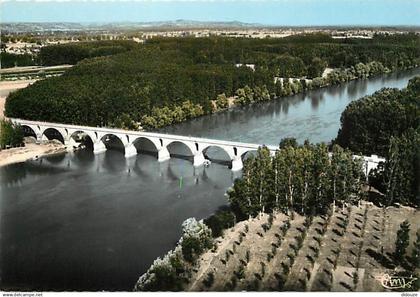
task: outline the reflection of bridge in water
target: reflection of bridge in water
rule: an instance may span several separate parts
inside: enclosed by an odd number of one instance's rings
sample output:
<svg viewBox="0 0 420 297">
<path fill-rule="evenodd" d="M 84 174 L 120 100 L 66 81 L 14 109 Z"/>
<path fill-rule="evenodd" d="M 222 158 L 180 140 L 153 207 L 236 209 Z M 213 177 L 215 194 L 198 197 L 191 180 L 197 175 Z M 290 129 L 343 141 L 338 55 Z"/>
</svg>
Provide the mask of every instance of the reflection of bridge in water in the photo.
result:
<svg viewBox="0 0 420 297">
<path fill-rule="evenodd" d="M 124 151 L 126 157 L 130 157 L 138 154 L 142 149 L 142 139 L 151 144 L 157 153 L 157 157 L 159 161 L 165 161 L 171 157 L 168 148 L 172 143 L 179 143 L 185 146 L 188 150 L 193 160 L 194 167 L 204 165 L 206 152 L 209 148 L 214 147 L 219 148 L 226 152 L 231 162 L 231 167 L 233 171 L 241 170 L 243 166 L 243 158 L 249 152 L 256 151 L 262 144 L 254 144 L 210 139 L 167 134 L 124 130 L 111 128 L 82 126 L 65 124 L 41 122 L 17 119 L 10 119 L 15 123 L 20 124 L 26 132 L 35 136 L 37 140 L 57 139 L 70 148 L 79 144 L 76 141 L 80 134 L 85 134 L 92 144 L 94 153 L 100 153 L 105 151 L 109 146 L 108 142 L 111 140 L 118 142 Z M 384 160 L 374 155 L 370 157 L 363 157 L 364 161 L 364 169 L 366 173 L 372 169 L 377 167 L 378 163 Z M 267 146 L 273 156 L 278 147 L 277 146 Z"/>
</svg>

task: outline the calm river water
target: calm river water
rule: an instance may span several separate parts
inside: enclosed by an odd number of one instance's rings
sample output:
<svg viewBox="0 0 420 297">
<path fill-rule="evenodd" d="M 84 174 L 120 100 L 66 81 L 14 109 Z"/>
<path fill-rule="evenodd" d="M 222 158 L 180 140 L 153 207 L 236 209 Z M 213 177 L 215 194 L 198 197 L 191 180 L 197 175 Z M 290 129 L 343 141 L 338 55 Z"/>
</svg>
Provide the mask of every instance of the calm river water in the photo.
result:
<svg viewBox="0 0 420 297">
<path fill-rule="evenodd" d="M 88 152 L 80 152 L 44 158 L 38 161 L 30 161 L 0 168 L 0 288 L 6 290 L 119 290 L 130 291 L 138 278 L 156 258 L 173 248 L 181 233 L 181 223 L 188 217 L 204 218 L 227 203 L 224 193 L 236 176 L 224 165 L 213 163 L 210 167 L 194 169 L 190 161 L 176 158 L 159 164 L 154 156 L 143 154 L 126 159 L 121 152 L 110 150 L 98 156 Z M 271 102 L 204 117 L 165 129 L 169 133 L 275 145 L 284 137 L 295 137 L 300 141 L 308 139 L 314 142 L 329 141 L 336 136 L 339 126 L 339 118 L 346 105 L 351 101 L 385 87 L 403 88 L 411 77 L 420 73 L 420 68 L 411 71 L 351 82 L 342 86 L 328 88 Z M 172 152 L 183 149 L 174 147 Z"/>
</svg>

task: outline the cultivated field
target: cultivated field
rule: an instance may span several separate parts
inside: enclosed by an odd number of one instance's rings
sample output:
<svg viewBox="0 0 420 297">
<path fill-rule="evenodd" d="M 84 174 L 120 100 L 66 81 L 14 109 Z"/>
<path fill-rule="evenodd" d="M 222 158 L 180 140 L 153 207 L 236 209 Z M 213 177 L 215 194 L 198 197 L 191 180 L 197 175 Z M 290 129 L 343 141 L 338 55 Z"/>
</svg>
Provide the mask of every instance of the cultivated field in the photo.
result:
<svg viewBox="0 0 420 297">
<path fill-rule="evenodd" d="M 187 289 L 191 291 L 239 291 L 243 290 L 288 291 L 386 291 L 379 279 L 384 273 L 395 274 L 392 263 L 392 257 L 395 247 L 396 234 L 400 224 L 407 218 L 410 223 L 410 245 L 406 254 L 411 254 L 416 231 L 420 226 L 420 214 L 416 209 L 404 207 L 391 207 L 384 209 L 365 203 L 359 207 L 355 206 L 336 209 L 332 215 L 318 216 L 310 220 L 296 214 L 293 220 L 288 216 L 280 213 L 271 217 L 266 214 L 256 218 L 238 223 L 232 229 L 226 230 L 224 236 L 216 240 L 217 247 L 201 256 Z"/>
</svg>

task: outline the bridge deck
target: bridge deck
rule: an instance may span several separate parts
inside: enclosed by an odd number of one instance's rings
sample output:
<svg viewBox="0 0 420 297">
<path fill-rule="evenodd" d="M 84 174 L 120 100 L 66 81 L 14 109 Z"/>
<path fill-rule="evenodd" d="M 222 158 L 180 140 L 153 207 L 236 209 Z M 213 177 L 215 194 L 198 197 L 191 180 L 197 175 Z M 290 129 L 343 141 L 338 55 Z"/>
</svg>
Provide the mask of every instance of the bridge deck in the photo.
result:
<svg viewBox="0 0 420 297">
<path fill-rule="evenodd" d="M 243 148 L 248 148 L 257 149 L 264 144 L 258 144 L 238 142 L 212 139 L 196 137 L 176 135 L 171 134 L 148 132 L 137 131 L 118 129 L 115 128 L 99 127 L 82 126 L 76 125 L 55 123 L 43 122 L 26 120 L 18 119 L 10 119 L 22 125 L 34 125 L 47 126 L 52 128 L 73 129 L 83 131 L 100 132 L 112 134 L 113 133 L 123 134 L 131 136 L 163 138 L 172 140 L 183 141 L 198 142 L 208 144 L 233 146 Z M 278 146 L 269 145 L 265 145 L 270 151 L 274 151 L 278 149 Z"/>
</svg>

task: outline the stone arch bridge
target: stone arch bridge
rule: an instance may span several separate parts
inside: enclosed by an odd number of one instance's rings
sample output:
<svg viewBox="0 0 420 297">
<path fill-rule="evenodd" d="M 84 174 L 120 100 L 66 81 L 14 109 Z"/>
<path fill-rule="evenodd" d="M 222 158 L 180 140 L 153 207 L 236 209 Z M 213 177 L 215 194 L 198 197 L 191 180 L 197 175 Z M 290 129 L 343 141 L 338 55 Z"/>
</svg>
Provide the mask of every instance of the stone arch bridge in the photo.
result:
<svg viewBox="0 0 420 297">
<path fill-rule="evenodd" d="M 133 131 L 110 128 L 81 126 L 75 125 L 41 122 L 10 118 L 11 121 L 22 126 L 27 132 L 28 130 L 39 140 L 47 140 L 46 131 L 52 131 L 56 138 L 63 142 L 69 148 L 76 145 L 75 136 L 79 133 L 84 133 L 90 138 L 93 144 L 93 153 L 100 153 L 107 150 L 106 144 L 107 136 L 116 137 L 123 144 L 126 157 L 137 155 L 137 149 L 135 143 L 141 139 L 145 139 L 152 143 L 156 149 L 159 161 L 164 161 L 170 158 L 170 154 L 167 147 L 172 143 L 176 142 L 185 145 L 188 149 L 193 157 L 193 162 L 194 166 L 200 166 L 205 162 L 204 151 L 210 147 L 216 147 L 222 149 L 229 157 L 232 163 L 232 171 L 242 170 L 243 164 L 243 156 L 250 151 L 255 151 L 263 145 L 201 138 L 166 134 L 147 132 Z M 274 154 L 278 147 L 274 146 L 266 146 Z"/>
<path fill-rule="evenodd" d="M 91 139 L 94 153 L 101 153 L 107 150 L 105 143 L 108 137 L 114 137 L 118 139 L 124 147 L 125 156 L 130 157 L 138 154 L 135 143 L 141 139 L 145 139 L 153 144 L 157 152 L 158 161 L 165 161 L 171 157 L 167 147 L 174 142 L 180 143 L 187 147 L 191 154 L 194 166 L 201 166 L 205 160 L 204 152 L 211 147 L 216 147 L 222 149 L 229 157 L 231 161 L 233 171 L 241 170 L 243 166 L 243 158 L 245 154 L 251 151 L 255 151 L 263 145 L 238 142 L 208 139 L 204 138 L 183 136 L 149 132 L 133 131 L 112 128 L 81 126 L 76 125 L 42 122 L 10 118 L 11 121 L 22 126 L 25 130 L 29 130 L 39 141 L 47 139 L 46 132 L 53 131 L 53 134 L 69 148 L 77 145 L 75 137 L 79 133 L 83 133 Z M 386 160 L 375 155 L 369 157 L 365 156 L 353 156 L 364 159 L 363 168 L 367 176 L 370 170 L 375 169 L 380 162 Z M 267 147 L 273 156 L 278 147 L 267 145 Z"/>
</svg>

